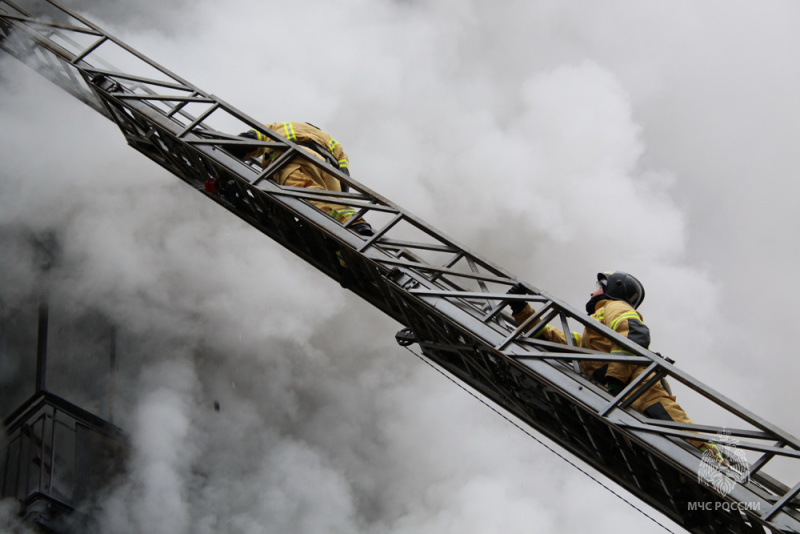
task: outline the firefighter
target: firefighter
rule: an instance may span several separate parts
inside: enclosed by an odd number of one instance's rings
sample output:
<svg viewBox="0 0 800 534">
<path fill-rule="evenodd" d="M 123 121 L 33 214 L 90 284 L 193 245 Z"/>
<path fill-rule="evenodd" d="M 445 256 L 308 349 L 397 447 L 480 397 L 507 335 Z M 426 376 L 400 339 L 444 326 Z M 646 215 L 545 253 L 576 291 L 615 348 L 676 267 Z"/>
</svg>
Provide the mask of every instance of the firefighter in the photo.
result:
<svg viewBox="0 0 800 534">
<path fill-rule="evenodd" d="M 627 273 L 618 271 L 598 273 L 596 287 L 586 305 L 587 312 L 594 319 L 646 349 L 650 343 L 650 332 L 637 309 L 645 297 L 644 287 L 635 277 Z M 692 421 L 666 388 L 666 380 L 653 385 L 632 403 L 631 407 L 650 418 L 692 424 Z M 601 384 L 613 395 L 619 394 L 626 385 L 641 375 L 646 368 L 636 364 L 620 362 L 591 361 L 580 362 L 581 372 Z M 614 354 L 633 354 L 595 330 L 587 327 L 582 334 L 572 333 L 575 344 L 583 348 Z M 522 301 L 514 301 L 510 304 L 516 324 L 521 324 L 536 312 L 530 305 Z M 547 324 L 533 336 L 562 344 L 568 344 L 564 332 Z M 509 290 L 508 294 L 523 294 L 527 292 L 522 284 L 517 284 Z M 703 451 L 713 446 L 697 440 L 686 440 Z"/>
<path fill-rule="evenodd" d="M 301 146 L 303 150 L 321 160 L 326 161 L 349 176 L 349 159 L 340 144 L 327 133 L 308 123 L 302 122 L 281 122 L 264 125 L 269 129 Z M 343 188 L 339 180 L 319 167 L 300 158 L 295 158 L 277 172 L 274 179 L 278 184 L 309 189 L 341 192 Z M 246 145 L 232 145 L 225 148 L 238 159 L 254 157 L 262 157 L 262 167 L 265 168 L 275 160 L 281 151 L 270 147 L 259 146 L 253 150 Z M 351 207 L 319 201 L 309 202 L 344 225 L 357 211 Z M 374 235 L 371 227 L 364 219 L 360 219 L 349 226 L 353 231 L 364 236 Z M 270 141 L 269 137 L 256 130 L 252 129 L 239 135 L 243 137 L 260 141 Z"/>
</svg>

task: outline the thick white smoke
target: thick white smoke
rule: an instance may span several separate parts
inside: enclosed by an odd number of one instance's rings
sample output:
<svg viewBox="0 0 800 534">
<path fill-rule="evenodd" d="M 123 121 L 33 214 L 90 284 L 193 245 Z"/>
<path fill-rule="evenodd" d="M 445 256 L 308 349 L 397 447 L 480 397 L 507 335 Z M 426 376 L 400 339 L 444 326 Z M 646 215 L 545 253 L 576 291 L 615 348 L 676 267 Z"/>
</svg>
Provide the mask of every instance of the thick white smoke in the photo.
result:
<svg viewBox="0 0 800 534">
<path fill-rule="evenodd" d="M 800 79 L 791 55 L 799 40 L 789 23 L 800 15 L 795 4 L 774 1 L 751 8 L 720 2 L 643 5 L 629 0 L 586 3 L 349 0 L 344 2 L 173 2 L 157 10 L 146 2 L 72 3 L 93 20 L 174 72 L 264 121 L 308 120 L 331 132 L 346 147 L 354 176 L 497 264 L 582 308 L 598 270 L 628 269 L 645 282 L 648 297 L 641 310 L 653 332 L 655 346 L 697 377 L 793 433 L 793 406 L 797 365 L 788 342 L 797 294 L 794 196 L 798 166 L 792 150 L 800 112 L 794 103 Z M 61 246 L 59 265 L 47 276 L 48 291 L 76 314 L 92 307 L 121 325 L 119 397 L 115 419 L 133 438 L 129 472 L 109 492 L 98 517 L 107 532 L 640 532 L 657 526 L 394 344 L 395 324 L 132 150 L 110 123 L 8 57 L 1 59 L 0 224 L 20 232 L 55 232 Z M 20 245 L 3 251 L 3 302 L 20 302 L 34 290 L 33 252 Z"/>
</svg>

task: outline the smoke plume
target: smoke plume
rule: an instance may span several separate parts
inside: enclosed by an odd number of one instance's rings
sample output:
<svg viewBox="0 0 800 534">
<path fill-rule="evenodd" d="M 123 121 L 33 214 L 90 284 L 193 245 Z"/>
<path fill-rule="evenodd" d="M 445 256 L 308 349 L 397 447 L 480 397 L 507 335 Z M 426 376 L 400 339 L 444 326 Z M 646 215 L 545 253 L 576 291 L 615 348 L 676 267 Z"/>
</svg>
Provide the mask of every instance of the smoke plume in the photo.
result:
<svg viewBox="0 0 800 534">
<path fill-rule="evenodd" d="M 794 68 L 799 7 L 785 0 L 748 7 L 725 2 L 646 4 L 624 0 L 586 3 L 352 0 L 341 2 L 174 1 L 152 5 L 142 1 L 65 2 L 149 57 L 262 121 L 309 121 L 332 133 L 349 154 L 354 177 L 516 275 L 582 308 L 598 271 L 613 269 L 635 272 L 648 289 L 642 312 L 654 335 L 653 347 L 675 359 L 680 367 L 790 432 L 795 432 L 793 380 L 800 368 L 789 341 L 797 299 L 796 192 L 800 72 Z M 393 342 L 396 324 L 132 150 L 112 124 L 9 57 L 0 57 L 0 219 L 3 274 L 0 302 L 6 322 L 30 312 L 31 296 L 45 291 L 63 328 L 119 324 L 117 396 L 95 409 L 129 432 L 132 448 L 127 470 L 100 500 L 98 518 L 104 532 L 241 533 L 637 532 L 653 530 L 653 522 L 544 448 Z M 100 377 L 102 369 L 77 348 L 54 355 L 53 389 L 88 405 L 94 395 L 80 381 L 81 365 Z M 8 342 L 0 361 L 0 385 L 19 402 L 31 375 L 31 362 Z M 57 258 L 48 270 L 38 264 L 32 238 L 45 235 L 59 244 Z M 715 421 L 687 396 L 687 411 L 701 423 Z M 13 506 L 3 502 L 0 525 L 13 524 Z"/>
</svg>

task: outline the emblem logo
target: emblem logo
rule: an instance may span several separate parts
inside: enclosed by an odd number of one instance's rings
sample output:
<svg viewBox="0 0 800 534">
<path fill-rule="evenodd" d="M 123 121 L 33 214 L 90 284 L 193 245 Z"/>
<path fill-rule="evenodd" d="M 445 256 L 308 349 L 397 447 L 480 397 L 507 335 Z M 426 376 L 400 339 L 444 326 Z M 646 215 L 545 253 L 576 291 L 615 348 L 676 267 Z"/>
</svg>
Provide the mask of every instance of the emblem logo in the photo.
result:
<svg viewBox="0 0 800 534">
<path fill-rule="evenodd" d="M 723 497 L 729 494 L 737 483 L 746 484 L 749 480 L 749 473 L 750 467 L 743 450 L 736 447 L 739 442 L 723 431 L 712 442 L 718 449 L 709 448 L 703 452 L 698 471 L 698 481 L 713 489 Z M 717 456 L 717 451 L 721 454 L 723 462 Z"/>
</svg>

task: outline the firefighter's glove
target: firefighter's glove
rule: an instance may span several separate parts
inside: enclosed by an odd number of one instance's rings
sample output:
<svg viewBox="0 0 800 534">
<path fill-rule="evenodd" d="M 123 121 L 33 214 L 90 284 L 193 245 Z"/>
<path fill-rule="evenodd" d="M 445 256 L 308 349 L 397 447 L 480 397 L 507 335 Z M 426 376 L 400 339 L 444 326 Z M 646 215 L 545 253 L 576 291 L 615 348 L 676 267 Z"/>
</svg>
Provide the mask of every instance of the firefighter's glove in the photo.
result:
<svg viewBox="0 0 800 534">
<path fill-rule="evenodd" d="M 363 220 L 359 220 L 352 224 L 350 228 L 357 233 L 362 236 L 368 237 L 374 235 L 374 232 L 370 224 Z"/>
<path fill-rule="evenodd" d="M 254 148 L 251 146 L 242 144 L 238 145 L 228 145 L 225 149 L 235 157 L 239 159 L 244 159 L 247 154 L 254 151 Z M 239 138 L 240 137 L 251 139 L 258 140 L 258 135 L 254 130 L 250 130 L 239 134 Z"/>
<path fill-rule="evenodd" d="M 612 395 L 616 396 L 624 389 L 625 385 L 621 380 L 611 377 L 607 377 L 606 380 L 605 387 Z"/>
<path fill-rule="evenodd" d="M 523 295 L 528 293 L 527 290 L 522 283 L 518 282 L 510 288 L 507 292 L 507 294 L 512 295 Z M 519 300 L 514 300 L 509 303 L 510 308 L 514 314 L 517 314 L 523 310 L 527 304 L 525 301 Z"/>
<path fill-rule="evenodd" d="M 699 448 L 704 454 L 706 451 L 710 451 L 710 454 L 719 462 L 727 466 L 728 465 L 721 454 L 716 444 L 712 443 L 705 443 Z"/>
</svg>

